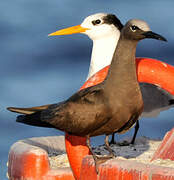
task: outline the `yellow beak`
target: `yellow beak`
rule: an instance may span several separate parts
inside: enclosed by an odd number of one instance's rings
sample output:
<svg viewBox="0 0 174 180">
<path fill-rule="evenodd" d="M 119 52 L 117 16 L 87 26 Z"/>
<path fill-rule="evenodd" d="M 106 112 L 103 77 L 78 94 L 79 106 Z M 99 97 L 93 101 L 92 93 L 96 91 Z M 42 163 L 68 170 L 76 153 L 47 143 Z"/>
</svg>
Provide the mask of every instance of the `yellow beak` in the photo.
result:
<svg viewBox="0 0 174 180">
<path fill-rule="evenodd" d="M 66 35 L 78 33 L 85 32 L 85 31 L 90 29 L 86 28 L 85 28 L 80 25 L 78 25 L 76 26 L 70 27 L 65 29 L 59 30 L 55 32 L 49 34 L 48 36 L 65 35 Z"/>
</svg>

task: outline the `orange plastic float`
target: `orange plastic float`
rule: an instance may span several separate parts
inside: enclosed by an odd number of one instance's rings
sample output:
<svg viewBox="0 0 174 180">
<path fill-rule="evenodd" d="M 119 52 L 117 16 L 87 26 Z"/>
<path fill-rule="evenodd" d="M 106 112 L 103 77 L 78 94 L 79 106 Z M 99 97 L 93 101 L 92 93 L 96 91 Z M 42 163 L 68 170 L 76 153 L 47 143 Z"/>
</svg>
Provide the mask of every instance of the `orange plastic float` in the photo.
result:
<svg viewBox="0 0 174 180">
<path fill-rule="evenodd" d="M 86 145 L 86 138 L 79 137 L 65 134 L 65 143 L 66 149 L 73 175 L 70 169 L 69 170 L 60 168 L 53 172 L 49 167 L 48 159 L 48 155 L 44 157 L 39 156 L 34 158 L 34 154 L 33 157 L 29 156 L 30 153 L 34 153 L 31 150 L 20 153 L 13 148 L 11 148 L 9 155 L 9 164 L 8 173 L 11 180 L 20 180 L 24 179 L 29 180 L 43 180 L 48 179 L 52 180 L 67 179 L 97 179 L 115 179 L 119 177 L 123 179 L 140 179 L 140 177 L 144 177 L 141 179 L 148 179 L 153 174 L 151 170 L 153 169 L 154 175 L 154 180 L 159 179 L 174 179 L 174 168 L 167 168 L 169 174 L 163 173 L 165 168 L 159 168 L 152 166 L 144 167 L 144 165 L 141 165 L 142 169 L 137 171 L 136 170 L 137 166 L 126 165 L 130 164 L 126 161 L 122 162 L 120 166 L 117 160 L 112 160 L 100 166 L 100 172 L 98 178 L 94 170 L 93 160 L 89 157 L 83 158 L 90 154 L 89 150 Z M 138 81 L 141 82 L 151 83 L 159 86 L 174 95 L 174 67 L 166 63 L 157 60 L 146 58 L 136 58 L 137 64 L 137 69 Z M 86 82 L 84 84 L 81 89 L 89 87 L 98 84 L 104 80 L 108 72 L 109 66 L 108 66 L 101 70 L 93 76 Z M 33 169 L 31 174 L 30 169 L 31 165 Z M 139 172 L 139 176 L 135 175 Z M 144 172 L 148 170 L 148 173 Z M 40 166 L 45 166 L 44 168 Z"/>
<path fill-rule="evenodd" d="M 152 161 L 156 159 L 167 159 L 174 160 L 174 127 L 171 131 L 167 132 L 164 138 L 163 137 L 163 141 L 158 148 L 154 154 L 152 158 Z"/>
<path fill-rule="evenodd" d="M 162 166 L 158 166 L 151 164 L 151 165 L 138 162 L 134 161 L 128 161 L 117 159 L 110 160 L 105 163 L 101 164 L 99 167 L 99 171 L 98 176 L 95 171 L 94 161 L 91 156 L 86 156 L 83 160 L 82 164 L 82 168 L 80 180 L 174 180 L 174 168 L 166 167 Z"/>
<path fill-rule="evenodd" d="M 50 165 L 48 157 L 48 152 L 52 154 L 53 153 L 58 149 L 60 152 L 65 151 L 65 146 L 64 141 L 64 137 L 62 136 L 56 137 L 58 136 L 53 136 L 49 137 L 45 137 L 33 138 L 22 140 L 19 141 L 12 145 L 11 149 L 10 150 L 8 164 L 8 175 L 10 180 L 75 180 L 75 179 L 70 168 L 58 168 L 58 170 L 52 169 L 51 170 Z"/>
</svg>

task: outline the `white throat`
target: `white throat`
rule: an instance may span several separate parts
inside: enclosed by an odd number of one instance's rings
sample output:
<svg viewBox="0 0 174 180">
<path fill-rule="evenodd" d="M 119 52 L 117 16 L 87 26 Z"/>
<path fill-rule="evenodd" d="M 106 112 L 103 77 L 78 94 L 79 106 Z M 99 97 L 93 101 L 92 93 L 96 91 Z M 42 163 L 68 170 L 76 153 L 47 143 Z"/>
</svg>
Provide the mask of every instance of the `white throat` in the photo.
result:
<svg viewBox="0 0 174 180">
<path fill-rule="evenodd" d="M 97 72 L 102 69 L 106 66 L 110 65 L 113 55 L 114 52 L 120 35 L 120 32 L 117 30 L 116 32 L 111 34 L 111 35 L 101 38 L 93 40 L 93 45 L 91 59 L 89 70 L 87 78 L 88 79 Z"/>
</svg>

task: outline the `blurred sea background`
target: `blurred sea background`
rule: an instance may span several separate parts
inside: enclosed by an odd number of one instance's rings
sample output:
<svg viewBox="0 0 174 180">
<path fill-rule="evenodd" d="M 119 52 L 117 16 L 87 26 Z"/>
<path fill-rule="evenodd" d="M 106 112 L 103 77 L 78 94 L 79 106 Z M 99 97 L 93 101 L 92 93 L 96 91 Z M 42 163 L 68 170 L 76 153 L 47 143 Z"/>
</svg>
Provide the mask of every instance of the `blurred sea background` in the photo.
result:
<svg viewBox="0 0 174 180">
<path fill-rule="evenodd" d="M 10 106 L 27 107 L 41 105 L 58 102 L 66 99 L 79 89 L 84 82 L 87 76 L 92 46 L 92 42 L 86 35 L 78 34 L 67 36 L 47 37 L 48 34 L 60 29 L 79 24 L 89 15 L 100 12 L 113 13 L 117 15 L 123 23 L 132 18 L 137 18 L 142 19 L 148 22 L 153 31 L 162 35 L 168 39 L 168 43 L 152 40 L 145 40 L 139 43 L 137 50 L 137 56 L 155 58 L 174 65 L 174 10 L 174 0 L 145 0 L 133 0 L 129 1 L 117 0 L 103 1 L 105 0 L 88 0 L 84 1 L 78 0 L 75 1 L 71 0 L 32 0 L 28 1 L 20 0 L 6 0 L 0 2 L 0 179 L 3 180 L 7 179 L 6 175 L 7 169 L 6 165 L 10 146 L 18 140 L 26 138 L 44 136 L 59 135 L 64 133 L 53 129 L 40 128 L 19 124 L 15 122 L 16 114 L 7 111 L 6 107 Z M 174 109 L 163 112 L 156 118 L 143 118 L 140 122 L 140 129 L 137 136 L 146 136 L 154 138 L 162 138 L 168 130 L 174 126 Z M 103 137 L 98 137 L 93 139 L 93 145 L 103 144 Z M 133 130 L 123 136 L 129 136 L 133 134 Z"/>
</svg>

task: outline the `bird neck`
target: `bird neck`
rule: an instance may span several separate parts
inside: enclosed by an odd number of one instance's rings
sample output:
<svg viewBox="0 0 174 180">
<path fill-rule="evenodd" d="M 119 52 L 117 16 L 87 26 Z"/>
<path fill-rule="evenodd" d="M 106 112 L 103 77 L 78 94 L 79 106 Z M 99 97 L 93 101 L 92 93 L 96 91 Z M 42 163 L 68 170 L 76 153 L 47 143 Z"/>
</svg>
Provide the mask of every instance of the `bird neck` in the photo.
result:
<svg viewBox="0 0 174 180">
<path fill-rule="evenodd" d="M 115 33 L 113 35 L 107 36 L 103 38 L 93 40 L 93 45 L 91 59 L 88 76 L 87 75 L 87 79 L 89 78 L 97 72 L 102 69 L 108 65 L 110 65 L 113 55 L 114 52 L 119 38 L 119 35 Z"/>
<path fill-rule="evenodd" d="M 135 57 L 137 41 L 128 40 L 121 37 L 118 42 L 117 46 L 112 59 L 111 65 L 109 70 L 108 75 L 105 82 L 106 90 L 109 94 L 111 90 L 115 89 L 116 92 L 113 91 L 113 93 L 117 93 L 120 90 L 121 93 L 123 89 L 131 87 L 130 88 L 138 87 L 137 77 L 136 70 L 136 66 Z"/>
</svg>

